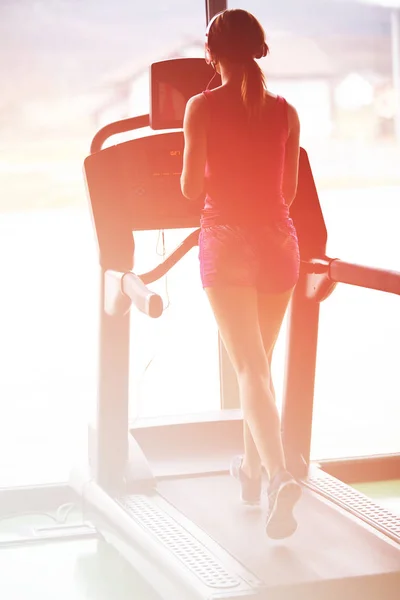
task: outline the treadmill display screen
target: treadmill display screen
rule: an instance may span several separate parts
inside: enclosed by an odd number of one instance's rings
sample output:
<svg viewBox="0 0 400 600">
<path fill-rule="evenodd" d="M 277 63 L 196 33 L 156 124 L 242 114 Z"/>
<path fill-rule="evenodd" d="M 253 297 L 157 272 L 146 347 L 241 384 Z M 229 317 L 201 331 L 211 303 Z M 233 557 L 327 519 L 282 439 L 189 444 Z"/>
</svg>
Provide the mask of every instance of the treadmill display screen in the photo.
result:
<svg viewBox="0 0 400 600">
<path fill-rule="evenodd" d="M 203 58 L 179 58 L 153 63 L 150 68 L 150 92 L 151 96 L 150 109 L 150 124 L 153 129 L 182 129 L 186 104 L 191 97 L 202 92 L 209 86 L 211 90 L 221 84 L 220 76 L 214 76 L 215 72 L 209 64 L 208 66 Z"/>
<path fill-rule="evenodd" d="M 159 82 L 158 87 L 158 117 L 162 123 L 182 124 L 187 100 L 183 92 L 167 82 Z"/>
</svg>

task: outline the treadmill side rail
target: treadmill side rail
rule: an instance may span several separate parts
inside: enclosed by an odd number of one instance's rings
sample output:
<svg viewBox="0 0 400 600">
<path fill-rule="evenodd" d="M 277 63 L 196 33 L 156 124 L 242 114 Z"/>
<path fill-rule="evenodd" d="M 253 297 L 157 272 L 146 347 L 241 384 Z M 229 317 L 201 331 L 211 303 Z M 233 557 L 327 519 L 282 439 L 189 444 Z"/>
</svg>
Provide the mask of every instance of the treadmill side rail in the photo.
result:
<svg viewBox="0 0 400 600">
<path fill-rule="evenodd" d="M 174 518 L 173 511 L 178 512 L 157 494 L 152 495 L 138 494 L 116 498 L 110 496 L 83 471 L 76 471 L 72 474 L 71 485 L 84 500 L 86 517 L 99 527 L 105 540 L 112 543 L 164 600 L 233 600 L 239 598 L 250 600 L 265 598 L 265 586 L 261 581 L 199 528 L 188 520 L 186 528 Z M 183 518 L 179 513 L 179 521 Z"/>
</svg>

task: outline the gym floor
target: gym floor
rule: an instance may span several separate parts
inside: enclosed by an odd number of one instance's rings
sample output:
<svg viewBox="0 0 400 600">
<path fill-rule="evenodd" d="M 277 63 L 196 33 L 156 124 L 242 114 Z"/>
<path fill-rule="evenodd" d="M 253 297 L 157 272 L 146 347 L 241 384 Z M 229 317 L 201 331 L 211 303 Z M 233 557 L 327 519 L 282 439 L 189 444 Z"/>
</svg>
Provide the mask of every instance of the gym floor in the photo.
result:
<svg viewBox="0 0 400 600">
<path fill-rule="evenodd" d="M 127 600 L 130 596 L 136 600 L 157 600 L 157 597 L 125 560 L 120 557 L 109 545 L 102 541 L 89 539 L 81 541 L 51 542 L 26 546 L 10 547 L 3 546 L 0 550 L 1 577 L 0 582 L 0 596 L 12 600 L 32 600 L 38 598 L 42 600 L 52 600 L 56 597 L 60 600 Z M 393 512 L 400 514 L 400 481 L 364 484 L 355 487 Z M 0 542 L 26 535 L 31 528 L 47 526 L 48 522 L 45 515 L 28 515 L 0 521 Z M 79 523 L 80 515 L 76 513 L 69 513 L 68 523 Z"/>
</svg>

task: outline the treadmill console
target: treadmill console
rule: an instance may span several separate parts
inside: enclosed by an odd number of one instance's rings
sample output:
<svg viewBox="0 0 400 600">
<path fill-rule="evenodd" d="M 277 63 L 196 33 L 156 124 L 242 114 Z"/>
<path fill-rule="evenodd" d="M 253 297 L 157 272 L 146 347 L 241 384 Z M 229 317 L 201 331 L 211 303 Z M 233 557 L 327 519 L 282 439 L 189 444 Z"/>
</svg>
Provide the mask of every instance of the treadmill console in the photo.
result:
<svg viewBox="0 0 400 600">
<path fill-rule="evenodd" d="M 84 164 L 86 180 L 98 241 L 102 264 L 111 265 L 129 264 L 132 253 L 132 231 L 199 227 L 200 215 L 204 200 L 190 201 L 181 194 L 180 181 L 184 143 L 182 131 L 174 131 L 135 139 L 109 147 L 87 157 Z"/>
<path fill-rule="evenodd" d="M 221 79 L 211 66 L 206 64 L 204 58 L 178 58 L 154 63 L 150 66 L 150 125 L 153 130 L 176 129 L 182 128 L 185 109 L 188 100 L 193 96 L 200 93 L 208 87 L 212 89 L 221 85 Z"/>
</svg>

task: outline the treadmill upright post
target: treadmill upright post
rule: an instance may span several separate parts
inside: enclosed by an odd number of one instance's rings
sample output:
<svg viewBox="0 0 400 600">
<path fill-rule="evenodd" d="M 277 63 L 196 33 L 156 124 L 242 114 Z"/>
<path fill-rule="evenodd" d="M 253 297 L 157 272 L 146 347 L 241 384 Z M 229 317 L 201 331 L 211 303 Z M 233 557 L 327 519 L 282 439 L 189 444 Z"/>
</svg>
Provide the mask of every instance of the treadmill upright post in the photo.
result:
<svg viewBox="0 0 400 600">
<path fill-rule="evenodd" d="M 289 313 L 289 323 L 282 414 L 282 426 L 283 440 L 288 468 L 296 476 L 300 478 L 307 476 L 310 455 L 316 363 L 320 304 L 315 300 L 307 297 L 308 274 L 303 271 L 294 292 Z"/>
<path fill-rule="evenodd" d="M 103 488 L 109 491 L 120 489 L 124 482 L 129 459 L 128 442 L 129 368 L 130 313 L 109 315 L 105 312 L 105 272 L 102 267 L 101 276 L 100 337 L 98 367 L 98 391 L 96 423 L 97 435 L 91 437 L 93 446 L 89 448 L 91 464 L 95 479 Z"/>
</svg>

